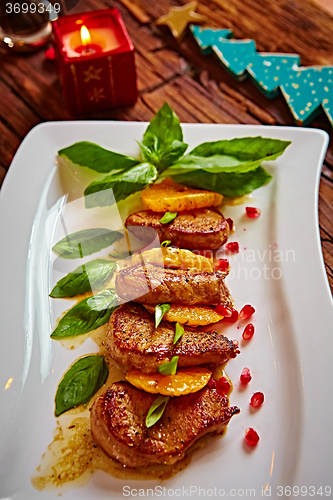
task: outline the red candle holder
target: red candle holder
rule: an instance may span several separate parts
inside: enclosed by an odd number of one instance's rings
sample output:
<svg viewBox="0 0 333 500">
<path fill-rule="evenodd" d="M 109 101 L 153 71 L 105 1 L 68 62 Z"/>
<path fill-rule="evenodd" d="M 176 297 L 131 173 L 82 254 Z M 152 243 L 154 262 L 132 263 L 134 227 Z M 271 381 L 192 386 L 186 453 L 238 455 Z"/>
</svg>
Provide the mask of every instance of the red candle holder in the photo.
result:
<svg viewBox="0 0 333 500">
<path fill-rule="evenodd" d="M 53 31 L 55 42 L 55 50 L 59 73 L 59 76 L 67 106 L 72 113 L 76 115 L 122 106 L 126 106 L 134 104 L 138 96 L 134 55 L 134 48 L 125 27 L 119 11 L 114 8 L 64 16 L 53 22 Z"/>
</svg>

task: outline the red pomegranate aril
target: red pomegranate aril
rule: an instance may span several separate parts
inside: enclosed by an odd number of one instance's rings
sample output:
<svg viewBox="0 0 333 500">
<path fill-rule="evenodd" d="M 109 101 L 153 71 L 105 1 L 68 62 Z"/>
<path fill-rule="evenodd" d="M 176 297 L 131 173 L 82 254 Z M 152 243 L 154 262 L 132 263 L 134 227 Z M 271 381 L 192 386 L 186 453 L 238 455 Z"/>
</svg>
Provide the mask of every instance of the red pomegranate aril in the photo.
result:
<svg viewBox="0 0 333 500">
<path fill-rule="evenodd" d="M 229 392 L 231 388 L 231 385 L 227 378 L 226 378 L 222 376 L 219 380 L 216 381 L 217 388 L 218 392 L 222 395 L 227 395 Z"/>
<path fill-rule="evenodd" d="M 226 259 L 218 259 L 216 265 L 216 270 L 218 271 L 227 272 L 229 268 L 229 261 Z"/>
<path fill-rule="evenodd" d="M 229 226 L 229 230 L 232 231 L 233 229 L 233 220 L 231 218 L 227 218 L 226 220 Z"/>
<path fill-rule="evenodd" d="M 249 368 L 244 368 L 241 374 L 240 379 L 243 384 L 247 384 L 251 381 L 252 377 Z"/>
<path fill-rule="evenodd" d="M 242 320 L 248 319 L 249 318 L 253 315 L 255 311 L 254 307 L 248 304 L 247 303 L 241 310 L 239 314 L 239 318 Z"/>
<path fill-rule="evenodd" d="M 255 408 L 257 408 L 261 406 L 263 404 L 264 400 L 264 394 L 261 392 L 257 392 L 253 394 L 251 398 L 250 405 Z"/>
<path fill-rule="evenodd" d="M 223 320 L 223 322 L 234 323 L 238 320 L 238 311 L 235 309 L 233 308 L 229 308 L 227 309 L 231 309 L 232 314 L 229 316 L 225 316 Z M 219 307 L 218 305 L 217 307 Z"/>
<path fill-rule="evenodd" d="M 216 388 L 216 381 L 212 378 L 214 377 L 211 377 L 207 385 L 207 387 L 211 389 Z"/>
<path fill-rule="evenodd" d="M 225 245 L 226 250 L 230 252 L 231 253 L 239 253 L 239 246 L 238 242 L 230 242 Z"/>
<path fill-rule="evenodd" d="M 247 216 L 250 218 L 256 218 L 260 216 L 261 212 L 261 210 L 257 208 L 253 207 L 247 207 L 245 208 Z"/>
<path fill-rule="evenodd" d="M 242 337 L 245 340 L 250 340 L 254 334 L 255 328 L 254 330 L 254 325 L 251 323 L 249 323 L 245 328 L 243 332 Z"/>
<path fill-rule="evenodd" d="M 231 317 L 233 313 L 233 308 L 227 307 L 229 306 L 220 305 L 216 306 L 216 312 L 219 314 L 223 315 L 225 319 L 226 318 Z"/>
<path fill-rule="evenodd" d="M 260 438 L 259 437 L 258 433 L 252 428 L 247 428 L 245 432 L 245 438 L 248 444 L 252 445 L 250 446 L 255 446 L 258 442 Z"/>
</svg>

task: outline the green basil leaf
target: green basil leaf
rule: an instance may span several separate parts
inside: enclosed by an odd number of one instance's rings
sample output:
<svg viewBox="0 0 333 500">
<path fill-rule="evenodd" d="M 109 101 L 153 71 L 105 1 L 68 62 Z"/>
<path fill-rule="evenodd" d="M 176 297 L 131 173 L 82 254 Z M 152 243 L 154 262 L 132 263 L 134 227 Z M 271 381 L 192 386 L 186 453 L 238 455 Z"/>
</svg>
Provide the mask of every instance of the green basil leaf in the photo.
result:
<svg viewBox="0 0 333 500">
<path fill-rule="evenodd" d="M 273 177 L 265 171 L 265 169 L 259 166 L 254 170 L 243 173 L 226 172 L 216 173 L 208 175 L 206 171 L 202 170 L 198 170 L 195 174 L 187 172 L 187 173 L 172 176 L 172 179 L 178 183 L 195 188 L 209 190 L 217 192 L 227 197 L 233 197 L 245 195 L 260 187 L 269 181 Z"/>
<path fill-rule="evenodd" d="M 159 220 L 160 223 L 165 224 L 166 224 L 172 221 L 176 218 L 178 214 L 177 213 L 167 212 L 166 212 L 163 217 Z"/>
<path fill-rule="evenodd" d="M 264 138 L 260 137 L 248 138 L 203 143 L 187 155 L 180 159 L 165 172 L 162 176 L 175 175 L 192 171 L 203 170 L 211 174 L 223 172 L 245 173 L 258 168 L 263 161 L 272 161 L 282 154 L 290 142 Z"/>
<path fill-rule="evenodd" d="M 177 322 L 176 324 L 174 340 L 173 341 L 174 344 L 181 338 L 184 333 L 184 327 L 180 324 Z"/>
<path fill-rule="evenodd" d="M 259 137 L 252 137 L 238 138 L 230 140 L 225 140 L 203 143 L 190 152 L 189 154 L 195 156 L 209 157 L 215 155 L 225 155 L 233 157 L 243 161 L 273 160 L 280 156 L 291 143 L 290 141 L 283 141 L 275 139 Z"/>
<path fill-rule="evenodd" d="M 103 179 L 92 182 L 84 191 L 86 208 L 92 208 L 98 206 L 109 206 L 126 198 L 130 195 L 143 189 L 147 184 L 151 184 L 156 180 L 158 173 L 156 167 L 149 163 L 142 163 L 122 173 L 107 176 Z"/>
<path fill-rule="evenodd" d="M 122 233 L 104 228 L 94 228 L 83 230 L 70 234 L 58 242 L 52 249 L 59 257 L 67 259 L 75 259 L 90 255 L 99 251 L 111 245 L 123 236 Z"/>
<path fill-rule="evenodd" d="M 95 295 L 82 300 L 68 311 L 60 320 L 57 326 L 51 335 L 51 339 L 59 340 L 85 334 L 96 329 L 106 323 L 117 306 L 117 297 L 114 289 L 108 289 L 102 291 Z"/>
<path fill-rule="evenodd" d="M 172 375 L 176 374 L 179 356 L 173 356 L 170 362 L 163 364 L 158 367 L 158 372 L 163 375 Z"/>
<path fill-rule="evenodd" d="M 83 167 L 87 167 L 95 171 L 102 173 L 108 173 L 112 171 L 119 171 L 126 170 L 140 163 L 139 160 L 116 153 L 105 149 L 95 144 L 85 141 L 73 144 L 73 145 L 58 151 L 58 154 L 67 158 L 74 163 Z"/>
<path fill-rule="evenodd" d="M 97 259 L 87 263 L 82 266 L 80 266 L 63 278 L 59 280 L 51 292 L 50 297 L 54 298 L 71 297 L 88 292 L 94 291 L 102 288 L 111 278 L 116 268 L 116 263 L 105 259 Z"/>
<path fill-rule="evenodd" d="M 154 401 L 147 414 L 145 424 L 146 422 L 146 427 L 149 428 L 153 426 L 161 417 L 170 398 L 170 396 L 158 396 Z"/>
<path fill-rule="evenodd" d="M 171 244 L 171 240 L 166 240 L 161 243 L 161 247 L 167 247 Z"/>
<path fill-rule="evenodd" d="M 81 404 L 87 404 L 93 395 L 101 388 L 108 378 L 109 370 L 103 355 L 90 355 L 79 359 L 73 364 L 65 374 L 59 385 L 55 398 L 55 414 L 57 417 L 68 410 L 76 407 Z"/>
<path fill-rule="evenodd" d="M 161 305 L 156 305 L 155 310 L 155 327 L 156 329 L 161 322 L 163 318 L 164 314 L 165 314 L 170 310 L 171 306 L 170 304 L 159 304 Z"/>
<path fill-rule="evenodd" d="M 153 151 L 164 151 L 175 141 L 183 142 L 183 134 L 179 119 L 172 109 L 169 104 L 165 102 L 164 104 L 156 114 L 148 126 L 144 134 L 142 144 Z"/>
</svg>

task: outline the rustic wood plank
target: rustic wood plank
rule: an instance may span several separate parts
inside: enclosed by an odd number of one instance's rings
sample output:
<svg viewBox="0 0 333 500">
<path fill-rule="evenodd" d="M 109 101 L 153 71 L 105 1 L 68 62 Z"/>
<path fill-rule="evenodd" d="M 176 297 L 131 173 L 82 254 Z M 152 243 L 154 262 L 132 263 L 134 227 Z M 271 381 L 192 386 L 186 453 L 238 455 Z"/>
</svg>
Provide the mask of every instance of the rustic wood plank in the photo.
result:
<svg viewBox="0 0 333 500">
<path fill-rule="evenodd" d="M 5 125 L 4 123 L 0 121 L 0 135 L 1 139 L 0 144 L 0 152 L 1 164 L 6 167 L 9 166 L 17 149 L 20 145 L 21 139 L 9 129 Z"/>
<path fill-rule="evenodd" d="M 325 264 L 326 274 L 327 272 L 328 279 L 332 294 L 333 294 L 333 244 L 332 242 L 322 241 L 322 246 L 323 256 Z"/>
<path fill-rule="evenodd" d="M 319 191 L 319 220 L 321 228 L 325 231 L 326 235 L 333 241 L 333 183 L 322 176 L 321 179 Z"/>
<path fill-rule="evenodd" d="M 140 23 L 145 24 L 149 23 L 151 20 L 150 16 L 143 10 L 141 6 L 131 0 L 120 0 L 120 1 L 131 13 Z"/>
<path fill-rule="evenodd" d="M 22 139 L 24 138 L 31 128 L 38 124 L 40 120 L 32 110 L 0 79 L 0 95 L 4 97 L 0 99 L 0 120 L 17 135 Z"/>
<path fill-rule="evenodd" d="M 7 172 L 5 168 L 1 165 L 0 166 L 0 188 L 1 188 L 3 181 Z"/>
</svg>

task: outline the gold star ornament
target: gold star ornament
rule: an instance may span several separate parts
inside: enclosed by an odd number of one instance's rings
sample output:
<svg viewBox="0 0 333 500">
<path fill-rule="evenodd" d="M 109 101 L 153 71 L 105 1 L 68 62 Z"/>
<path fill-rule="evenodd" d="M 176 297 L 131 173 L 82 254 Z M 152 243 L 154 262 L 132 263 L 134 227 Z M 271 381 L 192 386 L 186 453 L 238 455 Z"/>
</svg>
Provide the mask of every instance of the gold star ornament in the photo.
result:
<svg viewBox="0 0 333 500">
<path fill-rule="evenodd" d="M 169 13 L 159 18 L 156 22 L 157 25 L 167 25 L 170 29 L 172 33 L 175 38 L 180 38 L 189 23 L 198 24 L 206 21 L 205 17 L 195 12 L 198 4 L 197 0 L 192 2 L 188 3 L 181 7 L 172 7 L 169 12 Z"/>
</svg>

